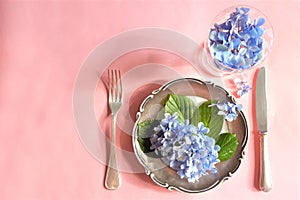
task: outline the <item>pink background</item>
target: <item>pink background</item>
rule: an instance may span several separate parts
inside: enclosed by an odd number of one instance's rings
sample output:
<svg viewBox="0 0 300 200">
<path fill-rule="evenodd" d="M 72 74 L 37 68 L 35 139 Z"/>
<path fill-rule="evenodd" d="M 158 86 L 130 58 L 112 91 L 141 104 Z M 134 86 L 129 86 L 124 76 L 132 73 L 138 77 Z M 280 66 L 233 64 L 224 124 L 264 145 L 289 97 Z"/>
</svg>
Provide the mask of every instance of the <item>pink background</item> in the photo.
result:
<svg viewBox="0 0 300 200">
<path fill-rule="evenodd" d="M 299 108 L 299 104 L 300 28 L 300 2 L 294 0 L 270 1 L 207 1 L 155 0 L 151 1 L 141 0 L 119 0 L 113 1 L 104 0 L 100 1 L 0 1 L 0 155 L 0 199 L 4 200 L 21 199 L 25 200 L 70 199 L 77 200 L 121 199 L 151 199 L 155 198 L 166 199 L 276 199 L 299 199 Z M 241 3 L 257 7 L 267 15 L 273 26 L 275 34 L 274 47 L 268 62 L 268 78 L 270 118 L 270 155 L 273 179 L 273 189 L 268 193 L 259 192 L 256 188 L 257 178 L 255 144 L 256 146 L 255 128 L 252 121 L 251 98 L 245 109 L 249 122 L 250 136 L 246 150 L 246 155 L 239 170 L 227 181 L 210 191 L 202 194 L 190 195 L 167 190 L 141 178 L 147 179 L 147 176 L 128 173 L 122 173 L 122 187 L 116 191 L 109 191 L 104 188 L 103 183 L 106 166 L 97 162 L 83 147 L 76 131 L 72 113 L 72 93 L 76 75 L 81 65 L 93 48 L 106 39 L 120 32 L 141 27 L 158 27 L 171 29 L 183 33 L 199 43 L 205 39 L 209 25 L 215 14 L 235 3 Z"/>
</svg>

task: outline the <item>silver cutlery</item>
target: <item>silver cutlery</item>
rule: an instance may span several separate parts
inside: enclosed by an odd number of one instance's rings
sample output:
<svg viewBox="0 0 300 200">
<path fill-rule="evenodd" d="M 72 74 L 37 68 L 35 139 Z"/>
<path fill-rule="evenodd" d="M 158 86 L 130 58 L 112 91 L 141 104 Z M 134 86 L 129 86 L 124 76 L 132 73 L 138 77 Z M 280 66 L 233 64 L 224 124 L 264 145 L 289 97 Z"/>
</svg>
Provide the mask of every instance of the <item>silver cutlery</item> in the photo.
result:
<svg viewBox="0 0 300 200">
<path fill-rule="evenodd" d="M 271 190 L 272 186 L 272 182 L 270 165 L 268 147 L 268 136 L 267 131 L 268 131 L 267 108 L 266 85 L 266 81 L 265 68 L 263 67 L 259 70 L 256 82 L 256 116 L 258 128 L 258 131 L 260 135 L 260 160 L 259 183 L 259 187 L 261 191 L 267 192 Z"/>
<path fill-rule="evenodd" d="M 108 70 L 108 90 L 109 96 L 108 100 L 110 109 L 112 114 L 111 136 L 111 142 L 109 156 L 109 160 L 107 169 L 106 174 L 105 183 L 105 187 L 108 189 L 114 190 L 119 188 L 120 184 L 120 178 L 117 160 L 116 149 L 116 122 L 118 113 L 122 104 L 122 87 L 120 70 L 112 69 L 113 70 Z"/>
</svg>

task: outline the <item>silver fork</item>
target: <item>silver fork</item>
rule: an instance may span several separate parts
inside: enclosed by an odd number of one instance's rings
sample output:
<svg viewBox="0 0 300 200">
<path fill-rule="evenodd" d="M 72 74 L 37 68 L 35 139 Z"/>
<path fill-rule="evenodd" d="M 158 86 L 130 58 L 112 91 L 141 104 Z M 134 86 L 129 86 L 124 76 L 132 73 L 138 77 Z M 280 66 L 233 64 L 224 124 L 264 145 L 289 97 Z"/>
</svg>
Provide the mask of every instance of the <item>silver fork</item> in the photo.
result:
<svg viewBox="0 0 300 200">
<path fill-rule="evenodd" d="M 109 160 L 108 167 L 106 172 L 105 185 L 106 188 L 111 190 L 118 189 L 120 185 L 120 178 L 117 160 L 116 150 L 115 145 L 116 147 L 116 123 L 117 115 L 119 111 L 122 104 L 122 86 L 121 79 L 120 70 L 112 69 L 113 70 L 108 70 L 108 84 L 109 102 L 109 106 L 112 113 L 111 137 L 111 141 Z"/>
</svg>

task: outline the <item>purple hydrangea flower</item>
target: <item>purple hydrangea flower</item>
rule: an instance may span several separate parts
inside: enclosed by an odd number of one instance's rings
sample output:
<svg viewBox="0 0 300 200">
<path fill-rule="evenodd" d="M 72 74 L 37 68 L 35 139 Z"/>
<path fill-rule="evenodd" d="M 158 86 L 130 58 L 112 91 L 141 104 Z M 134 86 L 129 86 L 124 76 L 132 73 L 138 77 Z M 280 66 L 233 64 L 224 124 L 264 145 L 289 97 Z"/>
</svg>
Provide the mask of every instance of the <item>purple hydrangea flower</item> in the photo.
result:
<svg viewBox="0 0 300 200">
<path fill-rule="evenodd" d="M 209 38 L 210 42 L 209 46 L 213 56 L 215 62 L 219 68 L 223 69 L 222 65 L 225 65 L 231 68 L 240 70 L 250 68 L 261 60 L 263 56 L 263 51 L 265 43 L 263 36 L 265 30 L 261 27 L 265 22 L 265 18 L 254 19 L 256 20 L 251 21 L 249 14 L 250 9 L 242 7 L 243 8 L 236 8 L 235 12 L 231 13 L 229 18 L 223 23 L 219 24 L 215 24 L 214 27 L 210 31 Z"/>
<path fill-rule="evenodd" d="M 154 128 L 155 134 L 150 139 L 152 145 L 150 148 L 155 150 L 156 153 L 161 156 L 162 161 L 167 165 L 174 169 L 181 178 L 186 178 L 190 182 L 196 182 L 200 177 L 209 173 L 216 173 L 217 171 L 215 164 L 219 162 L 218 157 L 219 146 L 215 144 L 215 140 L 212 138 L 205 135 L 209 132 L 209 128 L 205 127 L 201 121 L 197 127 L 192 125 L 187 121 L 184 123 L 180 123 L 177 118 L 177 114 L 171 115 L 166 112 L 164 120 L 162 118 L 160 125 Z"/>
<path fill-rule="evenodd" d="M 246 80 L 241 80 L 240 78 L 236 78 L 235 77 L 234 82 L 237 88 L 237 94 L 240 98 L 241 97 L 249 92 L 252 88 Z"/>
<path fill-rule="evenodd" d="M 217 106 L 219 110 L 218 114 L 224 116 L 226 120 L 230 121 L 230 122 L 236 119 L 238 115 L 238 111 L 241 111 L 242 107 L 242 105 L 240 104 L 236 105 L 236 104 L 229 102 L 219 102 L 216 104 L 211 104 L 211 106 Z"/>
</svg>

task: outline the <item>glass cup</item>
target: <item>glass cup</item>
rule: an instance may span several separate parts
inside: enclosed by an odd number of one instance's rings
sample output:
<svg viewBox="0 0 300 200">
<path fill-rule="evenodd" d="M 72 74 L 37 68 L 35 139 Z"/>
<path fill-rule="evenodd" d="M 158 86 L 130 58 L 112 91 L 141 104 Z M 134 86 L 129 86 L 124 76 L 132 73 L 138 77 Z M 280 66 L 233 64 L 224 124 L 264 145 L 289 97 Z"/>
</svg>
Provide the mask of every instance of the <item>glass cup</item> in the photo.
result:
<svg viewBox="0 0 300 200">
<path fill-rule="evenodd" d="M 262 12 L 255 8 L 247 6 L 232 6 L 219 13 L 214 19 L 210 28 L 207 41 L 204 42 L 204 48 L 203 52 L 202 63 L 209 68 L 209 72 L 215 75 L 221 75 L 232 74 L 238 72 L 244 72 L 254 68 L 263 63 L 271 51 L 273 40 L 273 29 L 268 19 Z"/>
</svg>

